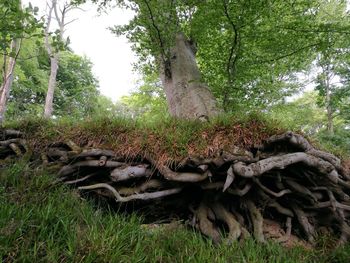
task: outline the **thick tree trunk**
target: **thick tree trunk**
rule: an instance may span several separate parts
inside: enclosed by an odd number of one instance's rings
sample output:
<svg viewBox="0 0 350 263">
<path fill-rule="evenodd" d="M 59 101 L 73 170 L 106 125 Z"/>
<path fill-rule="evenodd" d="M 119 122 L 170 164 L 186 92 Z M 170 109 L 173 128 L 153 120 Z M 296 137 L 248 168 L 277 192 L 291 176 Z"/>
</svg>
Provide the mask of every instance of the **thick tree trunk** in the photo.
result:
<svg viewBox="0 0 350 263">
<path fill-rule="evenodd" d="M 51 63 L 50 70 L 50 76 L 49 80 L 48 89 L 46 96 L 45 102 L 44 115 L 45 118 L 50 118 L 52 114 L 53 110 L 53 104 L 54 92 L 56 85 L 56 80 L 58 68 L 58 54 L 54 54 L 53 57 L 50 58 Z"/>
<path fill-rule="evenodd" d="M 16 56 L 14 57 L 9 57 L 8 65 L 6 69 L 6 72 L 4 72 L 4 78 L 0 88 L 0 123 L 2 123 L 4 119 L 4 113 L 5 115 L 7 101 L 12 85 L 14 77 L 14 71 L 16 63 L 17 56 L 19 52 L 20 50 L 20 44 L 21 40 L 20 39 L 16 39 L 12 41 L 11 46 L 11 50 L 15 52 Z"/>
<path fill-rule="evenodd" d="M 195 57 L 195 52 L 192 45 L 181 32 L 175 36 L 175 46 L 172 48 L 170 61 L 163 62 L 163 68 L 161 74 L 161 78 L 166 95 L 169 111 L 172 116 L 188 119 L 207 119 L 218 114 L 218 110 L 215 99 L 208 87 L 202 82 L 201 74 L 197 65 Z"/>
</svg>

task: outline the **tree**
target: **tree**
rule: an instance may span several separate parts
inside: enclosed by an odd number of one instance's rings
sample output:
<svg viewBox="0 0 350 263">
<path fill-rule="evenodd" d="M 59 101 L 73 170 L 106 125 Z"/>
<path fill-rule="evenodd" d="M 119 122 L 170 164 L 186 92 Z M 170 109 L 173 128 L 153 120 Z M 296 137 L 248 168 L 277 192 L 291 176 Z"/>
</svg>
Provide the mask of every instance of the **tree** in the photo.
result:
<svg viewBox="0 0 350 263">
<path fill-rule="evenodd" d="M 170 114 L 177 117 L 186 118 L 207 118 L 215 115 L 219 112 L 214 98 L 208 87 L 204 84 L 195 58 L 196 54 L 196 49 L 195 42 L 184 33 L 184 21 L 182 17 L 188 9 L 178 9 L 184 6 L 181 1 L 177 2 L 171 1 L 147 1 L 132 1 L 130 4 L 126 3 L 120 3 L 125 7 L 137 10 L 137 14 L 131 23 L 127 27 L 116 29 L 119 33 L 127 33 L 130 40 L 134 43 L 139 54 L 147 60 L 153 60 L 158 70 L 167 100 Z"/>
<path fill-rule="evenodd" d="M 120 5 L 128 8 L 137 9 L 137 15 L 128 27 L 120 28 L 115 30 L 121 33 L 135 31 L 129 35 L 130 40 L 135 43 L 135 47 L 144 55 L 145 60 L 153 60 L 159 71 L 165 93 L 167 98 L 169 111 L 174 116 L 186 118 L 206 118 L 217 114 L 218 112 L 215 100 L 207 86 L 203 83 L 200 72 L 195 60 L 195 45 L 183 32 L 182 27 L 181 18 L 177 12 L 179 5 L 171 1 L 133 1 L 129 3 L 119 1 Z M 140 41 L 136 44 L 135 40 L 140 37 Z"/>
<path fill-rule="evenodd" d="M 43 37 L 39 36 L 23 40 L 20 53 L 17 60 L 17 65 L 13 75 L 15 76 L 11 93 L 8 100 L 8 105 L 6 113 L 6 118 L 15 119 L 19 117 L 37 117 L 42 115 L 43 107 L 48 81 L 48 74 L 49 76 L 48 68 L 49 58 L 45 50 L 44 45 Z"/>
<path fill-rule="evenodd" d="M 15 78 L 11 94 L 9 97 L 8 109 L 5 115 L 13 118 L 26 117 L 35 117 L 42 116 L 43 109 L 50 73 L 50 58 L 46 51 L 43 37 L 35 37 L 37 38 L 25 39 L 22 44 L 21 52 L 18 58 L 17 65 L 14 74 Z M 57 85 L 53 105 L 55 112 L 55 117 L 71 116 L 80 119 L 94 114 L 97 109 L 96 99 L 100 96 L 98 89 L 98 82 L 92 72 L 92 64 L 88 58 L 77 55 L 69 50 L 60 52 L 60 66 L 57 73 Z M 98 106 L 104 108 L 103 103 Z"/>
<path fill-rule="evenodd" d="M 249 102 L 252 107 L 267 104 L 282 98 L 297 89 L 297 85 L 291 84 L 296 78 L 295 73 L 306 68 L 312 61 L 315 56 L 315 49 L 321 44 L 315 37 L 319 32 L 304 29 L 310 29 L 315 21 L 318 10 L 318 1 L 256 1 L 252 2 L 220 0 L 210 1 L 189 1 L 136 0 L 132 1 L 116 1 L 120 6 L 134 10 L 136 14 L 134 18 L 128 25 L 114 28 L 114 32 L 118 34 L 126 34 L 128 38 L 134 45 L 134 49 L 139 55 L 142 61 L 156 69 L 160 74 L 167 99 L 170 113 L 175 116 L 181 117 L 181 111 L 189 104 L 197 105 L 201 100 L 205 101 L 204 108 L 212 108 L 215 115 L 218 111 L 213 102 L 213 98 L 207 88 L 196 88 L 205 87 L 204 82 L 209 83 L 210 89 L 226 111 L 232 111 L 237 105 Z M 191 113 L 200 116 L 200 105 L 194 110 L 189 106 Z M 204 74 L 201 74 L 195 61 L 196 55 Z M 104 5 L 110 1 L 101 1 Z"/>
<path fill-rule="evenodd" d="M 92 115 L 96 108 L 96 98 L 100 96 L 98 89 L 98 82 L 92 72 L 92 63 L 86 56 L 82 57 L 73 53 L 68 51 L 65 51 L 60 53 L 60 67 L 57 73 L 57 93 L 53 101 L 53 105 L 56 116 L 73 116 L 77 118 L 83 118 Z"/>
<path fill-rule="evenodd" d="M 325 107 L 327 114 L 327 130 L 330 136 L 334 134 L 334 125 L 333 120 L 339 112 L 340 108 L 343 103 L 350 95 L 349 83 L 347 77 L 350 67 L 348 55 L 350 44 L 348 36 L 334 30 L 327 30 L 318 37 L 323 40 L 324 45 L 320 49 L 317 59 L 317 65 L 320 72 L 317 76 L 316 81 L 317 86 L 316 87 L 319 93 L 319 104 Z M 325 28 L 329 28 L 334 25 L 350 26 L 350 21 L 346 10 L 347 6 L 345 1 L 335 0 L 323 3 L 319 17 L 319 23 Z M 324 19 L 326 15 L 332 17 L 332 21 Z"/>
<path fill-rule="evenodd" d="M 63 49 L 66 43 L 64 36 L 65 29 L 68 24 L 75 20 L 66 21 L 68 13 L 76 7 L 69 1 L 63 3 L 61 8 L 57 0 L 51 0 L 47 2 L 48 7 L 47 20 L 45 31 L 45 38 L 46 48 L 48 53 L 50 57 L 50 75 L 47 92 L 45 100 L 44 115 L 45 119 L 51 117 L 53 111 L 53 107 L 54 93 L 56 87 L 56 83 L 57 73 L 59 65 L 59 51 Z M 52 22 L 53 16 L 58 24 L 58 28 L 56 31 L 54 36 L 51 36 L 50 33 Z"/>
<path fill-rule="evenodd" d="M 2 55 L 1 68 L 0 104 L 0 124 L 3 120 L 6 109 L 6 105 L 14 78 L 14 72 L 16 64 L 21 48 L 22 39 L 38 34 L 38 30 L 41 26 L 41 23 L 33 16 L 39 9 L 30 7 L 23 9 L 20 0 L 5 0 L 0 3 L 0 14 L 1 18 L 0 27 L 1 50 L 0 51 Z"/>
</svg>

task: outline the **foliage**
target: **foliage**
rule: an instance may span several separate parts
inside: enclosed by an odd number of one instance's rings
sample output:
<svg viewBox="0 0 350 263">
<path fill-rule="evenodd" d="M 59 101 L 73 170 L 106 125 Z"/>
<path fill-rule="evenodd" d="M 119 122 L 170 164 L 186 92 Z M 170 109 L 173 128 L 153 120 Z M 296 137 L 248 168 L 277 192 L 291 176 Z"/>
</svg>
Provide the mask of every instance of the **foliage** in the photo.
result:
<svg viewBox="0 0 350 263">
<path fill-rule="evenodd" d="M 38 8 L 30 6 L 24 9 L 21 6 L 21 0 L 4 0 L 0 2 L 0 35 L 1 43 L 0 48 L 2 55 L 8 55 L 12 56 L 15 54 L 9 54 L 8 51 L 10 49 L 11 41 L 15 39 L 22 39 L 34 35 L 38 34 L 37 29 L 41 27 L 42 23 L 34 17 L 36 16 L 38 11 Z"/>
<path fill-rule="evenodd" d="M 348 120 L 341 115 L 335 116 L 334 121 L 335 131 L 333 135 L 329 135 L 327 132 L 327 119 L 326 112 L 318 103 L 318 93 L 314 91 L 315 92 L 306 92 L 300 97 L 290 102 L 275 105 L 269 109 L 268 113 L 270 117 L 280 123 L 281 126 L 291 130 L 298 130 L 306 134 L 315 140 L 318 141 L 322 148 L 346 158 L 350 157 L 349 124 Z"/>
<path fill-rule="evenodd" d="M 9 100 L 7 116 L 11 118 L 15 118 L 27 116 L 38 116 L 42 114 L 48 82 L 50 69 L 50 62 L 49 57 L 44 47 L 43 39 L 38 37 L 24 40 L 22 44 L 22 51 L 18 59 L 17 66 L 15 70 L 15 78 Z M 80 118 L 93 114 L 98 106 L 96 99 L 99 95 L 98 86 L 98 82 L 92 72 L 92 64 L 88 58 L 79 56 L 70 51 L 65 51 L 61 53 L 61 63 L 58 70 L 57 83 L 58 87 L 55 94 L 54 103 L 56 117 L 60 117 L 68 115 Z M 100 103 L 99 107 L 103 106 Z"/>
<path fill-rule="evenodd" d="M 339 126 L 336 125 L 334 132 L 334 134 L 330 135 L 324 130 L 315 135 L 316 140 L 317 139 L 324 149 L 334 152 L 341 156 L 345 158 L 349 158 L 350 156 L 350 132 L 349 127 Z"/>
<path fill-rule="evenodd" d="M 294 101 L 277 104 L 270 108 L 269 111 L 271 118 L 275 119 L 280 122 L 283 126 L 287 127 L 292 130 L 299 130 L 309 135 L 313 135 L 325 128 L 325 124 L 326 116 L 325 112 L 317 105 L 317 93 L 313 92 L 305 92 L 301 97 L 294 100 Z"/>
<path fill-rule="evenodd" d="M 0 2 L 0 46 L 0 53 L 3 58 L 0 65 L 1 67 L 1 83 L 5 82 L 5 75 L 7 71 L 6 66 L 7 68 L 6 61 L 10 56 L 14 58 L 18 56 L 17 52 L 11 48 L 12 42 L 16 39 L 20 39 L 20 40 L 42 34 L 42 32 L 38 29 L 42 29 L 42 21 L 38 20 L 35 16 L 39 10 L 37 8 L 33 8 L 31 5 L 23 10 L 20 0 L 4 0 Z"/>
<path fill-rule="evenodd" d="M 92 64 L 87 57 L 81 57 L 71 52 L 63 52 L 60 56 L 60 65 L 57 77 L 57 84 L 58 88 L 54 99 L 55 115 L 61 116 L 68 115 L 73 115 L 79 118 L 89 115 L 94 111 L 96 105 L 95 102 L 99 94 L 98 87 L 98 82 L 92 73 Z"/>
<path fill-rule="evenodd" d="M 350 87 L 347 76 L 350 71 L 350 63 L 348 54 L 350 43 L 347 36 L 336 31 L 325 31 L 321 36 L 326 42 L 325 47 L 320 50 L 316 61 L 319 71 L 316 80 L 316 88 L 318 91 L 319 96 L 318 103 L 327 110 L 328 120 L 328 130 L 331 135 L 332 132 L 333 120 L 342 110 L 343 105 L 347 105 L 344 102 L 350 98 Z M 347 9 L 347 5 L 345 1 L 334 0 L 323 4 L 320 11 L 319 18 L 323 24 L 324 16 L 332 16 L 332 23 L 349 27 L 350 25 L 350 21 Z M 326 24 L 324 25 L 327 27 L 330 25 Z"/>
<path fill-rule="evenodd" d="M 163 1 L 159 0 L 149 1 L 141 1 L 135 0 L 130 2 L 118 1 L 119 5 L 133 10 L 137 13 L 134 18 L 128 25 L 115 27 L 113 31 L 117 34 L 125 34 L 133 44 L 133 48 L 140 57 L 140 61 L 150 65 L 153 69 L 159 66 L 158 62 L 171 60 L 171 48 L 174 42 L 174 35 L 180 31 L 186 33 L 188 38 L 195 42 L 198 48 L 197 57 L 206 80 L 226 111 L 233 111 L 241 107 L 248 108 L 265 107 L 300 89 L 297 81 L 296 72 L 307 69 L 312 61 L 316 56 L 316 50 L 325 46 L 324 41 L 318 31 L 320 26 L 324 31 L 323 24 L 317 23 L 320 1 L 257 1 L 252 3 L 244 1 Z M 329 25 L 328 30 L 333 30 L 338 24 L 332 22 L 331 17 L 322 17 Z"/>
<path fill-rule="evenodd" d="M 17 60 L 17 65 L 14 74 L 15 76 L 12 89 L 10 95 L 6 115 L 9 118 L 14 118 L 20 116 L 37 116 L 41 114 L 43 106 L 48 79 L 48 73 L 45 67 L 47 56 L 42 46 L 42 40 L 39 36 L 34 38 L 27 39 L 22 42 L 21 52 Z"/>
<path fill-rule="evenodd" d="M 194 16 L 191 31 L 198 43 L 198 59 L 206 80 L 226 111 L 234 111 L 241 107 L 246 109 L 263 108 L 298 90 L 299 87 L 295 73 L 301 70 L 306 69 L 314 56 L 313 51 L 318 44 L 311 34 L 302 32 L 303 28 L 313 23 L 316 14 L 306 12 L 316 5 L 315 1 L 254 1 L 253 3 L 245 1 L 209 1 L 207 5 L 200 6 Z"/>
<path fill-rule="evenodd" d="M 162 117 L 167 117 L 168 115 L 165 95 L 160 82 L 159 78 L 155 74 L 151 75 L 146 75 L 139 85 L 137 89 L 128 96 L 121 97 L 121 102 L 125 107 L 128 111 L 128 115 L 134 118 L 140 118 L 149 121 L 153 119 L 158 121 Z"/>
</svg>

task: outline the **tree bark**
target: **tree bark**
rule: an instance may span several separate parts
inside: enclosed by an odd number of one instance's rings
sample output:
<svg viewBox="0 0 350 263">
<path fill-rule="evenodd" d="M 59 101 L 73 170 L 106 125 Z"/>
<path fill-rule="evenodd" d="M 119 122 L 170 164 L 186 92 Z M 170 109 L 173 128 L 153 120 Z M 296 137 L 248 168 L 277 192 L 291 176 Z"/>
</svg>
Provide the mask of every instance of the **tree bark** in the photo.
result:
<svg viewBox="0 0 350 263">
<path fill-rule="evenodd" d="M 327 120 L 327 130 L 330 136 L 334 134 L 333 117 L 333 112 L 331 104 L 331 99 L 330 80 L 330 75 L 329 66 L 327 63 L 326 70 L 325 88 L 326 92 L 326 102 Z"/>
<path fill-rule="evenodd" d="M 50 118 L 52 114 L 53 110 L 53 103 L 54 91 L 56 87 L 56 80 L 58 68 L 58 61 L 59 59 L 58 52 L 54 50 L 50 42 L 49 30 L 51 25 L 52 17 L 52 13 L 57 10 L 57 0 L 51 0 L 51 6 L 47 3 L 48 7 L 49 5 L 49 10 L 47 16 L 47 24 L 45 30 L 45 41 L 46 49 L 50 57 L 50 75 L 49 79 L 48 88 L 45 100 L 44 113 L 44 118 Z M 55 12 L 57 21 L 60 25 L 60 21 L 56 11 Z M 59 32 L 62 33 L 62 31 Z M 61 33 L 60 36 L 62 36 Z"/>
<path fill-rule="evenodd" d="M 46 96 L 45 102 L 44 115 L 45 118 L 50 118 L 52 115 L 53 109 L 53 105 L 54 91 L 56 87 L 56 80 L 58 68 L 58 54 L 54 54 L 53 57 L 50 58 L 51 65 L 50 66 L 50 76 L 49 80 L 48 89 Z"/>
<path fill-rule="evenodd" d="M 188 119 L 208 119 L 218 114 L 219 112 L 215 99 L 208 87 L 203 83 L 200 71 L 196 62 L 194 46 L 186 38 L 183 33 L 178 33 L 175 38 L 175 44 L 171 51 L 171 58 L 167 61 L 163 61 L 161 73 L 161 78 L 167 100 L 169 111 L 172 116 Z"/>
<path fill-rule="evenodd" d="M 14 77 L 14 71 L 18 54 L 19 54 L 21 44 L 21 40 L 19 39 L 13 39 L 11 45 L 11 51 L 14 51 L 16 55 L 13 57 L 9 57 L 8 65 L 4 73 L 4 78 L 0 88 L 0 123 L 2 123 L 4 119 L 4 116 L 6 109 L 7 100 L 9 96 L 13 81 Z M 4 63 L 6 63 L 5 60 Z"/>
<path fill-rule="evenodd" d="M 55 50 L 50 42 L 49 30 L 51 25 L 53 15 L 58 24 L 59 28 L 58 40 L 64 43 L 64 34 L 66 25 L 67 25 L 75 20 L 67 22 L 65 21 L 68 12 L 72 10 L 73 6 L 70 2 L 65 2 L 61 9 L 58 5 L 57 0 L 50 0 L 51 4 L 49 6 L 49 10 L 47 16 L 47 24 L 45 30 L 45 42 L 47 51 L 50 56 L 50 75 L 47 94 L 46 95 L 44 111 L 44 117 L 49 119 L 52 115 L 53 111 L 53 106 L 54 92 L 56 87 L 56 83 L 57 73 L 59 66 L 59 50 Z"/>
</svg>

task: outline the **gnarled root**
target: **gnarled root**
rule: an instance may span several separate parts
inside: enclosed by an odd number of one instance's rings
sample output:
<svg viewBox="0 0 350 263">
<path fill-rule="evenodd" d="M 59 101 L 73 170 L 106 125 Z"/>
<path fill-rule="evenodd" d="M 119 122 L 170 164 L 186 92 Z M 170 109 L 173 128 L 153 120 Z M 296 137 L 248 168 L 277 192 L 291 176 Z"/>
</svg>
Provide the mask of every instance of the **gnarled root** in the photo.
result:
<svg viewBox="0 0 350 263">
<path fill-rule="evenodd" d="M 27 145 L 25 140 L 21 137 L 23 137 L 23 133 L 13 130 L 0 130 L 0 160 L 4 160 L 10 158 L 14 156 L 21 157 L 30 155 L 30 151 Z"/>
<path fill-rule="evenodd" d="M 217 220 L 220 220 L 224 222 L 227 226 L 229 231 L 227 236 L 226 239 L 228 243 L 238 240 L 242 233 L 241 227 L 239 223 L 235 218 L 233 214 L 232 214 L 227 210 L 225 208 L 221 203 L 215 202 L 211 207 L 214 213 Z"/>
<path fill-rule="evenodd" d="M 248 211 L 249 212 L 253 227 L 253 235 L 256 240 L 263 243 L 265 242 L 265 239 L 263 231 L 263 217 L 261 213 L 252 200 L 248 199 L 243 201 Z"/>
<path fill-rule="evenodd" d="M 261 243 L 274 236 L 268 228 L 277 230 L 279 234 L 276 240 L 282 243 L 287 243 L 294 238 L 304 239 L 313 244 L 322 227 L 327 227 L 338 236 L 339 245 L 346 243 L 350 236 L 350 175 L 342 166 L 340 159 L 333 155 L 316 149 L 302 136 L 291 132 L 270 137 L 263 145 L 251 151 L 236 149 L 222 151 L 218 156 L 208 157 L 190 157 L 171 165 L 160 164 L 147 154 L 130 158 L 119 156 L 111 150 L 99 149 L 84 149 L 72 141 L 49 144 L 46 152 L 40 153 L 42 162 L 52 168 L 60 167 L 58 174 L 62 182 L 77 187 L 82 193 L 89 192 L 111 198 L 118 203 L 134 202 L 135 207 L 156 215 L 163 206 L 174 210 L 166 214 L 174 214 L 184 220 L 192 216 L 192 225 L 215 243 L 243 240 L 251 235 Z M 20 157 L 30 151 L 21 132 L 3 129 L 0 133 L 0 159 Z"/>
<path fill-rule="evenodd" d="M 221 236 L 219 231 L 217 228 L 209 218 L 213 220 L 216 219 L 212 217 L 212 212 L 205 202 L 201 202 L 197 210 L 195 210 L 195 218 L 196 218 L 198 222 L 197 227 L 201 233 L 208 237 L 212 239 L 215 244 L 217 244 L 221 242 Z"/>
<path fill-rule="evenodd" d="M 228 158 L 228 154 L 210 159 L 190 158 L 175 166 L 179 171 L 173 170 L 165 165 L 160 165 L 151 158 L 139 158 L 140 161 L 129 162 L 110 151 L 95 149 L 80 152 L 71 163 L 67 164 L 60 170 L 59 175 L 67 178 L 75 177 L 65 183 L 72 184 L 88 183 L 92 179 L 93 185 L 79 186 L 79 190 L 91 190 L 113 198 L 119 203 L 123 203 L 137 200 L 142 201 L 168 197 L 181 192 L 176 198 L 187 200 L 195 198 L 198 202 L 197 209 L 191 209 L 193 216 L 193 223 L 197 229 L 216 243 L 224 241 L 229 242 L 246 238 L 251 235 L 259 242 L 266 242 L 266 219 L 274 217 L 274 229 L 280 229 L 281 235 L 276 240 L 282 243 L 288 243 L 292 235 L 292 221 L 294 233 L 301 234 L 299 238 L 306 238 L 309 243 L 314 243 L 318 228 L 325 224 L 317 216 L 318 212 L 324 215 L 327 210 L 336 212 L 336 215 L 329 214 L 329 220 L 337 221 L 340 231 L 339 244 L 346 242 L 349 236 L 348 226 L 350 206 L 350 183 L 344 173 L 336 156 L 314 149 L 302 136 L 291 133 L 271 137 L 260 150 L 259 158 L 252 155 L 237 156 Z M 284 148 L 282 152 L 270 152 L 274 145 L 284 142 L 292 148 Z M 101 175 L 91 176 L 90 168 L 94 170 Z M 230 202 L 239 204 L 228 209 Z M 185 196 L 193 192 L 200 196 Z M 194 188 L 183 193 L 182 189 Z M 215 197 L 211 201 L 208 196 Z"/>
</svg>

